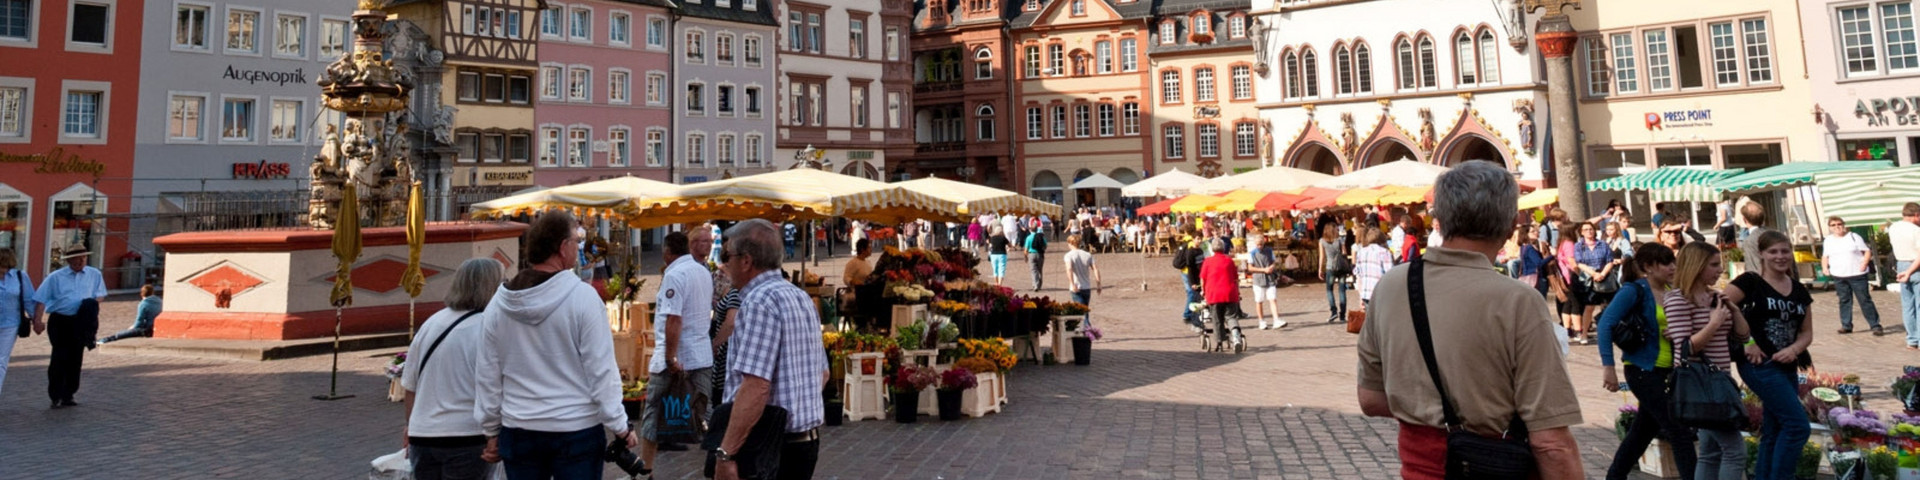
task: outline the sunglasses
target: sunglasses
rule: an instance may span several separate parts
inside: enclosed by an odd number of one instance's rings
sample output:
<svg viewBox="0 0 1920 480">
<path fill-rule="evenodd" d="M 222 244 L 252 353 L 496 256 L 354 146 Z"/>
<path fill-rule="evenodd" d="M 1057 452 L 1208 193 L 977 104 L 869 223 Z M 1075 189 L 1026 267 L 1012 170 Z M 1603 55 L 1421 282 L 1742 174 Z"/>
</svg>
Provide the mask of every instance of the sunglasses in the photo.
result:
<svg viewBox="0 0 1920 480">
<path fill-rule="evenodd" d="M 728 250 L 723 248 L 719 256 L 720 263 L 724 264 L 730 262 L 732 258 L 732 252 Z"/>
</svg>

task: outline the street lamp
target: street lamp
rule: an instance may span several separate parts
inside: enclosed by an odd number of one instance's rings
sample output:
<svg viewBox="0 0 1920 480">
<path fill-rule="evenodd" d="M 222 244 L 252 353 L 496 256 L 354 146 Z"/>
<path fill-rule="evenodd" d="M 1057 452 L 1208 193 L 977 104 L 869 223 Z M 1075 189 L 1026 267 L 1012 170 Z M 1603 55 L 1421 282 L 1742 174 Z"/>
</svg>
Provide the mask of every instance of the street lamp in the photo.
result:
<svg viewBox="0 0 1920 480">
<path fill-rule="evenodd" d="M 976 171 L 975 167 L 969 165 L 960 167 L 955 170 L 956 174 L 960 176 L 963 181 L 971 182 L 973 175 Z"/>
</svg>

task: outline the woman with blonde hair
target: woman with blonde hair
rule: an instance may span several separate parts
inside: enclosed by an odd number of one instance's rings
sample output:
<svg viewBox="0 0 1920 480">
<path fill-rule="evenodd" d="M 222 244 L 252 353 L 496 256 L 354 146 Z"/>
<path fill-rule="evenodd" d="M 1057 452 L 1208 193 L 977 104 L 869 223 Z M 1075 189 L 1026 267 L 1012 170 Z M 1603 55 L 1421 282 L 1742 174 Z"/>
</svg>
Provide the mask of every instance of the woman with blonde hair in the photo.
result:
<svg viewBox="0 0 1920 480">
<path fill-rule="evenodd" d="M 1726 296 L 1712 287 L 1724 272 L 1724 265 L 1718 248 L 1703 242 L 1685 244 L 1677 256 L 1674 289 L 1667 293 L 1663 306 L 1668 320 L 1665 337 L 1674 343 L 1675 358 L 1680 361 L 1706 361 L 1716 368 L 1729 369 L 1732 362 L 1732 338 L 1745 336 L 1747 328 L 1735 320 L 1737 316 Z M 1712 479 L 1735 480 L 1741 479 L 1745 469 L 1745 444 L 1736 430 L 1699 429 L 1699 453 L 1695 479 L 1702 480 Z"/>
<path fill-rule="evenodd" d="M 1760 271 L 1748 271 L 1733 280 L 1726 288 L 1725 300 L 1736 325 L 1741 325 L 1754 334 L 1743 342 L 1745 351 L 1737 365 L 1742 380 L 1762 402 L 1763 414 L 1754 478 L 1761 480 L 1784 480 L 1793 478 L 1798 458 L 1810 435 L 1809 421 L 1798 391 L 1798 371 L 1814 367 L 1808 349 L 1813 339 L 1812 323 L 1808 316 L 1814 302 L 1808 289 L 1795 279 L 1793 249 L 1790 239 L 1780 232 L 1768 230 L 1755 235 L 1756 252 L 1747 253 L 1759 259 Z"/>
<path fill-rule="evenodd" d="M 44 331 L 44 323 L 33 317 L 33 307 L 37 304 L 34 299 L 34 284 L 24 270 L 19 268 L 14 250 L 0 247 L 0 387 L 3 387 L 13 347 L 18 338 L 27 336 L 29 332 Z"/>
<path fill-rule="evenodd" d="M 1377 283 L 1393 265 L 1392 254 L 1386 246 L 1385 235 L 1378 227 L 1362 227 L 1359 237 L 1359 247 L 1353 254 L 1353 273 L 1356 280 L 1356 285 L 1362 304 L 1362 311 L 1370 310 L 1372 297 Z"/>
</svg>

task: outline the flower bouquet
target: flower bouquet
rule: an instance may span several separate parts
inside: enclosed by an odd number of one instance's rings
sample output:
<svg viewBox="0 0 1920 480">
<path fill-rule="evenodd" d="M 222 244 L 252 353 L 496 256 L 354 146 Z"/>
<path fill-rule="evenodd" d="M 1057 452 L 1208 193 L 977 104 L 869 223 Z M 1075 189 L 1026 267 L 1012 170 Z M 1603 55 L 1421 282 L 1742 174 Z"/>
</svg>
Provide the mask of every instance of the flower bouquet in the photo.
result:
<svg viewBox="0 0 1920 480">
<path fill-rule="evenodd" d="M 1614 425 L 1615 432 L 1618 438 L 1624 441 L 1630 428 L 1638 413 L 1638 405 L 1626 404 L 1620 407 L 1618 411 L 1618 416 Z"/>
<path fill-rule="evenodd" d="M 965 357 L 982 359 L 992 364 L 993 368 L 989 370 L 972 370 L 978 372 L 990 371 L 999 372 L 1007 372 L 1016 364 L 1018 360 L 1004 339 L 996 337 L 982 340 L 978 339 L 961 339 L 959 342 Z"/>
<path fill-rule="evenodd" d="M 892 396 L 895 420 L 900 423 L 914 423 L 918 413 L 920 392 L 939 381 L 939 374 L 930 368 L 911 364 L 901 364 L 892 375 L 887 376 L 886 383 L 889 391 Z"/>
<path fill-rule="evenodd" d="M 929 309 L 933 314 L 950 318 L 959 318 L 971 312 L 972 308 L 967 303 L 950 300 L 937 300 L 930 304 Z"/>
<path fill-rule="evenodd" d="M 1086 315 L 1090 310 L 1088 306 L 1077 302 L 1064 302 L 1053 305 L 1053 315 L 1060 316 L 1079 316 Z"/>
<path fill-rule="evenodd" d="M 910 283 L 899 283 L 889 285 L 885 297 L 895 300 L 895 304 L 922 304 L 932 300 L 935 295 L 932 291 L 921 285 Z"/>
<path fill-rule="evenodd" d="M 404 367 L 407 360 L 407 352 L 400 352 L 394 356 L 392 360 L 385 368 L 385 375 L 389 378 L 397 380 L 401 378 L 404 372 Z"/>
<path fill-rule="evenodd" d="M 1902 451 L 1915 450 L 1920 450 L 1920 416 L 1912 416 L 1901 413 L 1890 414 L 1890 423 L 1887 434 L 1888 444 L 1897 448 Z"/>
<path fill-rule="evenodd" d="M 1915 386 L 1920 384 L 1920 367 L 1912 366 L 1905 366 L 1902 375 L 1894 380 L 1890 387 L 1896 399 L 1901 402 L 1904 411 L 1920 414 L 1920 395 L 1914 395 Z"/>
</svg>

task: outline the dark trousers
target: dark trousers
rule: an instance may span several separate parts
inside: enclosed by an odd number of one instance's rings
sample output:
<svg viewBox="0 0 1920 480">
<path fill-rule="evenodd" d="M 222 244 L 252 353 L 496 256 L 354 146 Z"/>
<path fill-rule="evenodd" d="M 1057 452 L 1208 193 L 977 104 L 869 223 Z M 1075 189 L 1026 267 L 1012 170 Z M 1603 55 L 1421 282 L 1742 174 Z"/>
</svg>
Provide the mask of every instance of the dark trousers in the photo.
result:
<svg viewBox="0 0 1920 480">
<path fill-rule="evenodd" d="M 498 452 L 504 463 L 507 478 L 511 480 L 601 480 L 604 467 L 601 454 L 607 442 L 603 427 L 597 425 L 586 429 L 572 432 L 545 432 L 503 427 L 498 437 Z"/>
<path fill-rule="evenodd" d="M 810 441 L 786 443 L 781 452 L 780 465 L 777 480 L 807 480 L 812 479 L 818 459 L 820 443 L 818 439 Z"/>
<path fill-rule="evenodd" d="M 1090 306 L 1090 301 L 1092 293 L 1092 289 L 1084 289 L 1080 290 L 1073 290 L 1070 294 L 1072 301 Z"/>
<path fill-rule="evenodd" d="M 1214 320 L 1213 330 L 1213 334 L 1216 344 L 1222 344 L 1228 339 L 1228 333 L 1230 317 L 1238 307 L 1237 302 L 1231 303 L 1221 303 L 1209 304 L 1210 313 Z"/>
<path fill-rule="evenodd" d="M 1627 385 L 1639 402 L 1639 410 L 1617 450 L 1606 474 L 1607 480 L 1625 480 L 1637 467 L 1638 461 L 1655 438 L 1666 440 L 1672 449 L 1676 466 L 1682 480 L 1693 480 L 1697 459 L 1693 432 L 1673 420 L 1670 414 L 1667 380 L 1672 369 L 1658 369 L 1646 370 L 1630 365 L 1624 365 L 1624 372 Z"/>
<path fill-rule="evenodd" d="M 417 480 L 486 480 L 492 466 L 481 458 L 485 445 L 435 447 L 425 446 L 416 443 L 409 446 L 409 455 L 412 468 L 412 479 Z"/>
<path fill-rule="evenodd" d="M 1838 304 L 1841 323 L 1841 328 L 1849 331 L 1853 329 L 1852 307 L 1855 300 L 1859 301 L 1861 313 L 1871 328 L 1881 328 L 1878 311 L 1871 296 L 1872 289 L 1865 274 L 1851 277 L 1834 277 L 1833 282 L 1838 298 Z"/>
<path fill-rule="evenodd" d="M 101 343 L 107 343 L 123 339 L 141 337 L 139 338 L 153 337 L 153 329 L 130 328 L 104 338 L 99 341 Z"/>
<path fill-rule="evenodd" d="M 79 388 L 84 352 L 93 346 L 98 325 L 98 303 L 92 299 L 86 299 L 74 315 L 50 314 L 47 324 L 47 335 L 52 348 L 48 370 L 48 392 L 50 399 L 58 401 L 71 401 Z"/>
<path fill-rule="evenodd" d="M 1031 268 L 1034 291 L 1041 290 L 1043 283 L 1044 259 L 1044 254 L 1034 253 L 1029 253 L 1027 258 Z"/>
</svg>

